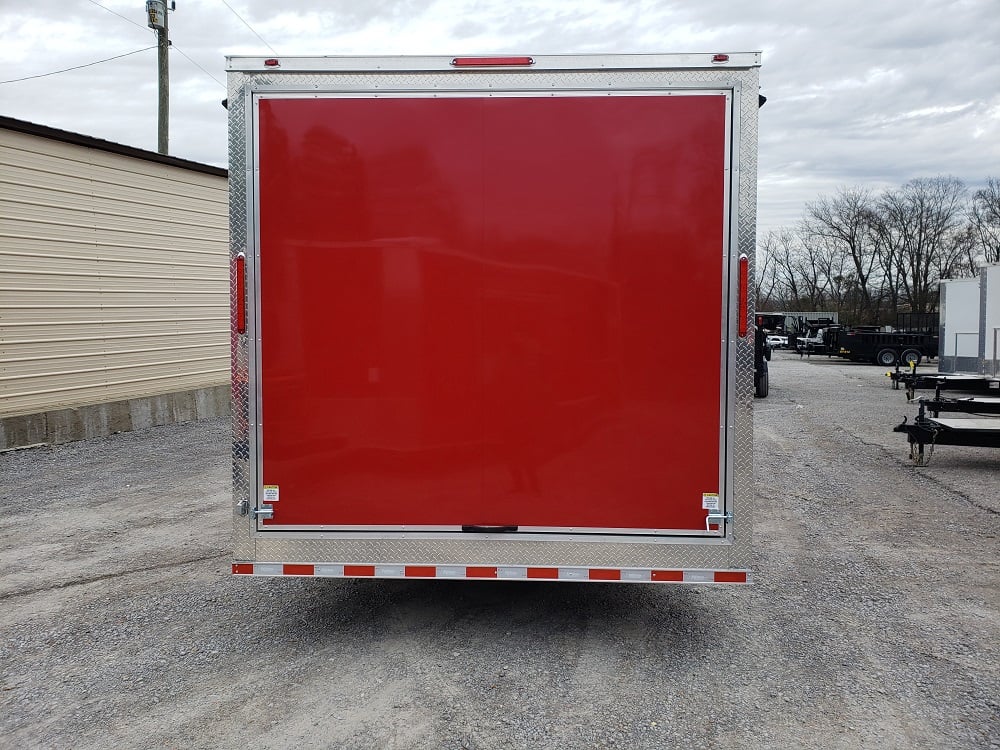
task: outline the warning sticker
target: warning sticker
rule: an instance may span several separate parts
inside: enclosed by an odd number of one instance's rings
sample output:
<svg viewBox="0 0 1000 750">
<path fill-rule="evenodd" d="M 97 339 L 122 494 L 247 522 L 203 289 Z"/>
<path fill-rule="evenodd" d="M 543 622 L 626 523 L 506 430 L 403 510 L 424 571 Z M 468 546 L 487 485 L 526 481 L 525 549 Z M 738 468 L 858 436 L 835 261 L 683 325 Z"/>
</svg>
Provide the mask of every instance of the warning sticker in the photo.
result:
<svg viewBox="0 0 1000 750">
<path fill-rule="evenodd" d="M 279 501 L 279 485 L 263 485 L 263 501 L 266 503 L 273 503 Z"/>
<path fill-rule="evenodd" d="M 719 493 L 703 493 L 702 498 L 702 508 L 715 511 L 719 510 Z"/>
</svg>

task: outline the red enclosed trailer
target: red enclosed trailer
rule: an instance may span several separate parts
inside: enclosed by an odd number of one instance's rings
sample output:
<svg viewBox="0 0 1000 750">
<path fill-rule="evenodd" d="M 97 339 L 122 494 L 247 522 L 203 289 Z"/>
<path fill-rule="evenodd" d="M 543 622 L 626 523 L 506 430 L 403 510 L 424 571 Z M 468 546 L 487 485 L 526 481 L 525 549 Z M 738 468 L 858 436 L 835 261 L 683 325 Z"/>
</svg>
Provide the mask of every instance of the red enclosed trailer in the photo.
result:
<svg viewBox="0 0 1000 750">
<path fill-rule="evenodd" d="M 753 309 L 758 54 L 516 57 L 228 58 L 233 281 L 234 574 L 713 582 L 747 582 L 752 498 Z"/>
</svg>

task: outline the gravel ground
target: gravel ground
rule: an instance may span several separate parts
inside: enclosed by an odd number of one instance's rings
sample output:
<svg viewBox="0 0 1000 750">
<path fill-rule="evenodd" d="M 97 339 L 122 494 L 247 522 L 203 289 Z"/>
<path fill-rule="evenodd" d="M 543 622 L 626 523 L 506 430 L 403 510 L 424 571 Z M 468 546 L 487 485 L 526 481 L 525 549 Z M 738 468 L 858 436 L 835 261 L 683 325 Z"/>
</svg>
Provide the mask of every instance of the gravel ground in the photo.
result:
<svg viewBox="0 0 1000 750">
<path fill-rule="evenodd" d="M 1000 565 L 997 560 L 1000 501 L 1000 461 L 995 450 L 940 447 L 928 468 L 910 465 L 904 436 L 890 432 L 903 415 L 915 413 L 877 368 L 777 352 L 771 364 L 771 396 L 756 403 L 756 584 L 750 587 L 492 582 L 253 579 L 229 576 L 230 501 L 227 423 L 201 422 L 0 456 L 0 746 L 14 748 L 551 748 L 1000 748 Z"/>
</svg>

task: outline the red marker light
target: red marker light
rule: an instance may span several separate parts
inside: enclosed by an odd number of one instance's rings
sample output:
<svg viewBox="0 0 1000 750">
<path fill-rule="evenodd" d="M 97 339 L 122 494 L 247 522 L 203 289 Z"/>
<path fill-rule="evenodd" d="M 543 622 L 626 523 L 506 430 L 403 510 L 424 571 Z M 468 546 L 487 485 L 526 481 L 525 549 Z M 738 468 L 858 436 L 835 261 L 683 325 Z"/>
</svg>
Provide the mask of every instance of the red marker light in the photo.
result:
<svg viewBox="0 0 1000 750">
<path fill-rule="evenodd" d="M 264 65 L 270 67 L 276 67 L 280 65 L 279 60 L 277 59 L 272 58 L 264 60 Z"/>
<path fill-rule="evenodd" d="M 245 254 L 241 253 L 235 258 L 236 306 L 236 323 L 237 333 L 242 334 L 246 333 L 246 299 Z"/>
<path fill-rule="evenodd" d="M 451 61 L 451 65 L 457 67 L 484 67 L 507 66 L 524 66 L 533 65 L 534 61 L 532 57 L 524 56 L 518 57 L 456 57 Z"/>
<path fill-rule="evenodd" d="M 748 331 L 747 313 L 748 315 L 749 269 L 748 256 L 743 254 L 739 257 L 738 272 L 738 335 L 741 337 L 747 336 Z"/>
<path fill-rule="evenodd" d="M 712 63 L 724 63 L 730 61 L 730 56 L 727 54 L 715 54 L 712 59 Z"/>
</svg>

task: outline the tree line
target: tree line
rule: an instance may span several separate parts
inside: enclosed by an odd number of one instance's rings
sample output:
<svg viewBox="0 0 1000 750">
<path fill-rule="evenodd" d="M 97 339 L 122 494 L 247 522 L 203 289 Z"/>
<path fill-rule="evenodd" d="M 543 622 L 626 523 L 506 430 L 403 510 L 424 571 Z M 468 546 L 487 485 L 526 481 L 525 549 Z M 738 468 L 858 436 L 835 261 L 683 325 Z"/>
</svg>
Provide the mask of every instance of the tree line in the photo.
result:
<svg viewBox="0 0 1000 750">
<path fill-rule="evenodd" d="M 757 258 L 757 310 L 836 310 L 844 324 L 894 324 L 898 312 L 926 313 L 937 310 L 939 279 L 974 276 L 982 263 L 1000 263 L 1000 179 L 990 177 L 983 188 L 971 192 L 961 180 L 946 176 L 910 180 L 900 187 L 878 192 L 862 187 L 843 188 L 806 205 L 803 218 L 796 227 L 767 232 L 759 238 Z"/>
</svg>

